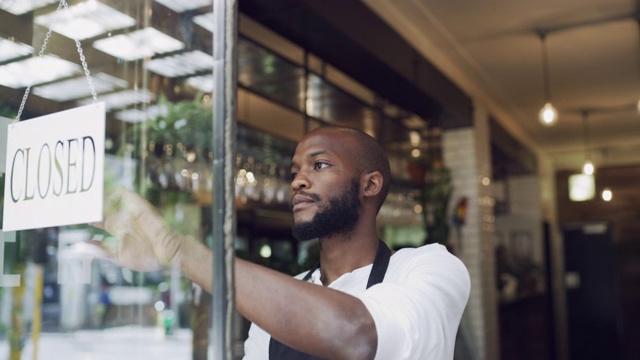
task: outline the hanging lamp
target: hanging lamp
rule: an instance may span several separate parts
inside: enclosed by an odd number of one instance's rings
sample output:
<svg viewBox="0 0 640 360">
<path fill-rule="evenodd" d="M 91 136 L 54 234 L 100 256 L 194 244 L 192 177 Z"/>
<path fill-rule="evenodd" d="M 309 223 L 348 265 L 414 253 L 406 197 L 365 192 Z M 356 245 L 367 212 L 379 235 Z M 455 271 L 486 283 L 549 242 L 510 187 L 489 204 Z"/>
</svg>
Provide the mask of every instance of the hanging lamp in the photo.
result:
<svg viewBox="0 0 640 360">
<path fill-rule="evenodd" d="M 583 137 L 585 153 L 585 161 L 581 173 L 571 175 L 569 178 L 569 198 L 573 201 L 583 201 L 592 200 L 595 196 L 595 178 L 594 173 L 595 169 L 592 162 L 590 161 L 589 152 L 589 146 L 588 119 L 588 113 L 586 110 L 581 112 L 583 120 Z"/>
<path fill-rule="evenodd" d="M 545 97 L 545 103 L 539 112 L 539 119 L 542 124 L 546 126 L 551 126 L 556 123 L 558 116 L 557 109 L 551 104 L 551 93 L 549 77 L 548 58 L 546 48 L 546 32 L 541 31 L 538 33 L 541 43 L 542 66 L 543 74 L 543 82 Z"/>
<path fill-rule="evenodd" d="M 589 147 L 590 146 L 589 141 L 588 116 L 588 111 L 582 111 L 583 125 L 583 136 L 585 156 L 585 161 L 582 170 L 583 174 L 588 175 L 593 175 L 595 171 L 595 168 L 590 158 Z"/>
</svg>

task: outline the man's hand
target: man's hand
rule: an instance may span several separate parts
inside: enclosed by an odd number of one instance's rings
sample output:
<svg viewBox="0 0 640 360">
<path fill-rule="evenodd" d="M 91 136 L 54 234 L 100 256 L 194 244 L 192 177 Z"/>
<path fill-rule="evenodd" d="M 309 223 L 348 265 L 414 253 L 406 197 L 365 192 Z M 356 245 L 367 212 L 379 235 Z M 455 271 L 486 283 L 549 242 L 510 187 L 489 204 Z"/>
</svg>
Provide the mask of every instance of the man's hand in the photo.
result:
<svg viewBox="0 0 640 360">
<path fill-rule="evenodd" d="M 105 202 L 105 219 L 103 223 L 91 224 L 110 233 L 113 237 L 96 243 L 107 253 L 107 257 L 119 265 L 137 271 L 155 271 L 179 258 L 185 237 L 171 228 L 154 207 L 139 195 L 123 188 L 117 188 L 106 191 Z"/>
</svg>

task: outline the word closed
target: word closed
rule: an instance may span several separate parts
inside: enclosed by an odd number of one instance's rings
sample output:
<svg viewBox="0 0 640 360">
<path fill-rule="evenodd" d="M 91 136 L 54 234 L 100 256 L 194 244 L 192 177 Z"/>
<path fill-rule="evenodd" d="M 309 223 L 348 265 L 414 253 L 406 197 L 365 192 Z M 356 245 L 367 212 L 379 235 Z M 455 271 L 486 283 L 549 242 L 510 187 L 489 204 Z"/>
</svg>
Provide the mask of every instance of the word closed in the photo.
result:
<svg viewBox="0 0 640 360">
<path fill-rule="evenodd" d="M 18 148 L 12 156 L 9 183 L 10 200 L 15 203 L 21 201 L 28 201 L 37 198 L 45 200 L 48 196 L 60 196 L 89 191 L 94 183 L 96 170 L 96 150 L 94 138 L 88 135 L 83 137 L 56 141 L 54 144 L 46 143 L 42 144 L 39 149 L 28 148 Z"/>
</svg>

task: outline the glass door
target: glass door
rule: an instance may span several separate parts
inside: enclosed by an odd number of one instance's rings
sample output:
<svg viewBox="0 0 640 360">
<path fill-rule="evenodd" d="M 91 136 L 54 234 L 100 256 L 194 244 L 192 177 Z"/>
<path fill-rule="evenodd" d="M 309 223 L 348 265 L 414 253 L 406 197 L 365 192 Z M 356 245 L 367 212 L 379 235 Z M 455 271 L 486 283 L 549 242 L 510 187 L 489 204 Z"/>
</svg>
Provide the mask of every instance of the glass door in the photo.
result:
<svg viewBox="0 0 640 360">
<path fill-rule="evenodd" d="M 15 231 L 1 231 L 0 256 L 3 266 L 0 278 L 0 359 L 186 359 L 229 358 L 232 354 L 231 323 L 225 320 L 233 312 L 226 295 L 230 286 L 224 255 L 233 250 L 234 226 L 224 226 L 225 214 L 234 214 L 234 205 L 225 194 L 233 182 L 228 164 L 235 152 L 235 1 L 211 0 L 78 0 L 0 1 L 0 114 L 2 130 L 46 116 L 98 103 L 104 103 L 104 138 L 95 152 L 104 156 L 104 190 L 104 214 L 108 222 L 115 211 L 144 205 L 165 228 L 216 249 L 219 268 L 201 267 L 219 280 L 207 291 L 187 278 L 169 255 L 150 267 L 123 266 L 121 262 L 127 243 L 121 238 L 150 228 L 110 228 L 104 223 L 67 223 L 42 227 L 34 215 L 33 226 Z M 54 192 L 65 174 L 84 175 L 81 143 L 63 139 L 68 148 L 49 146 L 47 152 L 22 149 L 19 155 L 2 153 L 2 157 L 15 164 L 28 158 L 36 180 L 30 191 L 25 177 L 26 196 L 33 190 L 33 202 L 47 214 L 60 214 L 72 210 L 43 201 L 47 183 Z M 73 211 L 85 212 L 102 205 L 98 202 L 75 205 Z M 18 177 L 2 168 L 2 181 L 12 183 Z M 76 184 L 79 195 L 84 183 L 67 180 L 67 194 Z M 117 223 L 135 227 L 135 215 Z M 18 196 L 4 191 L 3 204 Z M 42 127 L 35 127 L 30 134 L 49 131 Z M 129 257 L 145 259 L 149 253 Z"/>
</svg>

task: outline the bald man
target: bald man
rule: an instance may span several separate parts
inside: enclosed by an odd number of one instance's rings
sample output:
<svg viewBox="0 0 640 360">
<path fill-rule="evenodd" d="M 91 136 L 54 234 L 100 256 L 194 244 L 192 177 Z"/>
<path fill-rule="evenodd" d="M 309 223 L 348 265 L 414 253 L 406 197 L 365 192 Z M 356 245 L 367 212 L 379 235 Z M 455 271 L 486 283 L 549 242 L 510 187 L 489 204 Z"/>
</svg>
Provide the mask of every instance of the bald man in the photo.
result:
<svg viewBox="0 0 640 360">
<path fill-rule="evenodd" d="M 294 278 L 240 259 L 235 262 L 236 309 L 253 323 L 245 347 L 245 359 L 452 359 L 456 334 L 470 292 L 470 280 L 465 266 L 441 245 L 433 244 L 414 249 L 403 249 L 393 254 L 377 236 L 376 218 L 390 187 L 389 161 L 377 140 L 360 131 L 346 128 L 324 127 L 308 133 L 299 143 L 293 157 L 291 173 L 293 223 L 292 234 L 300 241 L 320 239 L 320 265 Z M 112 258 L 123 266 L 142 271 L 154 269 L 177 260 L 185 276 L 210 292 L 212 260 L 210 249 L 195 239 L 177 233 L 166 224 L 151 205 L 133 193 L 119 192 L 110 206 L 114 209 L 101 226 L 119 240 L 117 246 L 110 248 Z"/>
</svg>

